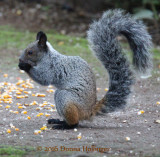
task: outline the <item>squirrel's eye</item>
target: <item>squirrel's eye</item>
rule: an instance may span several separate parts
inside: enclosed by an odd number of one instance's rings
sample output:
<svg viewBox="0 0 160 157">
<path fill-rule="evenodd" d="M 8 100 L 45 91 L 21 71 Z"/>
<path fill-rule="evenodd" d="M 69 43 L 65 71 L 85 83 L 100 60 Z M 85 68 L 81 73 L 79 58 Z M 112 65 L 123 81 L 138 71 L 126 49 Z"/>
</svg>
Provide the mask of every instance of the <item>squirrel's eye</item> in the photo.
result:
<svg viewBox="0 0 160 157">
<path fill-rule="evenodd" d="M 32 51 L 28 51 L 28 55 L 32 55 L 34 53 Z"/>
</svg>

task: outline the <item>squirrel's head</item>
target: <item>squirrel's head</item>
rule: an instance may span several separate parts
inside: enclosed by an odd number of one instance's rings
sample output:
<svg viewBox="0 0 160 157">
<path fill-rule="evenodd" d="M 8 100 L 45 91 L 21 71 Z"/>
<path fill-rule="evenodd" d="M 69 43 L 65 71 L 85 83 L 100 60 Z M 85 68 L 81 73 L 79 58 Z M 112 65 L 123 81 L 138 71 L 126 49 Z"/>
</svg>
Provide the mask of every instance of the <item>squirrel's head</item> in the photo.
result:
<svg viewBox="0 0 160 157">
<path fill-rule="evenodd" d="M 23 52 L 19 59 L 19 65 L 18 65 L 20 69 L 25 71 L 27 72 L 29 71 L 31 67 L 36 66 L 37 64 L 47 52 L 48 49 L 47 44 L 47 37 L 44 32 L 43 34 L 43 32 L 41 32 L 41 31 L 37 33 L 36 41 L 28 45 L 28 46 Z"/>
</svg>

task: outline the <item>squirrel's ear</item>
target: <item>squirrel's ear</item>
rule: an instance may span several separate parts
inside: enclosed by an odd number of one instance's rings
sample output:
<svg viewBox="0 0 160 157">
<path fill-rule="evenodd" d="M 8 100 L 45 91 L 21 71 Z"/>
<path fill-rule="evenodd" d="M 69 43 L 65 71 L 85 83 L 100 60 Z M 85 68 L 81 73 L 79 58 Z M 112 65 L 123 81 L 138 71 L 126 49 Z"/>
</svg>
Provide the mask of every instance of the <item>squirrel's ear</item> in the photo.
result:
<svg viewBox="0 0 160 157">
<path fill-rule="evenodd" d="M 46 42 L 47 42 L 47 38 L 46 34 L 41 31 L 37 33 L 37 38 L 35 39 L 39 40 L 38 43 L 41 47 L 46 48 L 47 47 Z"/>
<path fill-rule="evenodd" d="M 44 34 L 42 31 L 40 31 L 37 33 L 36 40 L 39 40 L 41 35 Z"/>
</svg>

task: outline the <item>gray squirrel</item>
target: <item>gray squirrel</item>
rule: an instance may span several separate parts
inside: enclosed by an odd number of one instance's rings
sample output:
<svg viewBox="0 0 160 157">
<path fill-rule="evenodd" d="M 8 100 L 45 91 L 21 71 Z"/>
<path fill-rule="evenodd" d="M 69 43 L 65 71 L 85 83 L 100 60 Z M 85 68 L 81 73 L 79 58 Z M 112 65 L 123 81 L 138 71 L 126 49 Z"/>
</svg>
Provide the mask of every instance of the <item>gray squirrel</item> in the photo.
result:
<svg viewBox="0 0 160 157">
<path fill-rule="evenodd" d="M 151 54 L 149 51 L 152 45 L 151 36 L 147 33 L 146 28 L 141 22 L 135 20 L 130 14 L 126 14 L 120 9 L 106 11 L 100 19 L 92 23 L 87 33 L 90 46 L 97 57 L 102 63 L 107 70 L 109 75 L 109 90 L 102 100 L 98 101 L 96 93 L 96 84 L 95 77 L 89 65 L 81 57 L 75 56 L 69 56 L 63 55 L 56 51 L 47 40 L 47 36 L 43 32 L 39 32 L 37 35 L 36 41 L 30 44 L 24 51 L 20 57 L 19 62 L 19 68 L 23 70 L 35 81 L 43 86 L 54 85 L 57 89 L 54 96 L 57 112 L 63 118 L 63 122 L 58 119 L 49 119 L 47 123 L 52 124 L 54 129 L 68 129 L 75 128 L 81 120 L 87 120 L 94 116 L 97 112 L 102 110 L 107 113 L 112 112 L 120 108 L 125 108 L 127 98 L 131 91 L 130 89 L 133 82 L 133 74 L 129 67 L 129 63 L 121 51 L 121 48 L 116 37 L 120 34 L 124 35 L 127 39 L 133 52 L 133 64 L 136 70 L 141 73 L 145 73 L 152 68 L 152 59 Z"/>
</svg>

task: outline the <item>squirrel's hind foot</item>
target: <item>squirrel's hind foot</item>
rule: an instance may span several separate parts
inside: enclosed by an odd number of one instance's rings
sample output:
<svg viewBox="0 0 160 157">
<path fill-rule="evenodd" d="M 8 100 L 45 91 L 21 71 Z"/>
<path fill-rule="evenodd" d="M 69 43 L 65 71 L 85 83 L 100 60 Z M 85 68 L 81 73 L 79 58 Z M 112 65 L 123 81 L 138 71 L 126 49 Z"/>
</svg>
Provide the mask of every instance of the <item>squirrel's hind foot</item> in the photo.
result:
<svg viewBox="0 0 160 157">
<path fill-rule="evenodd" d="M 77 125 L 79 124 L 72 125 L 68 125 L 67 123 L 65 124 L 58 124 L 53 126 L 52 129 L 63 130 L 68 130 L 73 129 L 79 126 Z"/>
<path fill-rule="evenodd" d="M 67 129 L 73 129 L 77 127 L 78 125 L 79 124 L 69 125 L 64 121 L 60 121 L 59 119 L 49 119 L 48 122 L 48 124 L 56 124 L 54 125 L 53 125 L 52 129 L 64 130 Z"/>
<path fill-rule="evenodd" d="M 48 119 L 48 124 L 65 124 L 66 122 L 65 121 L 61 121 L 58 119 Z"/>
</svg>

